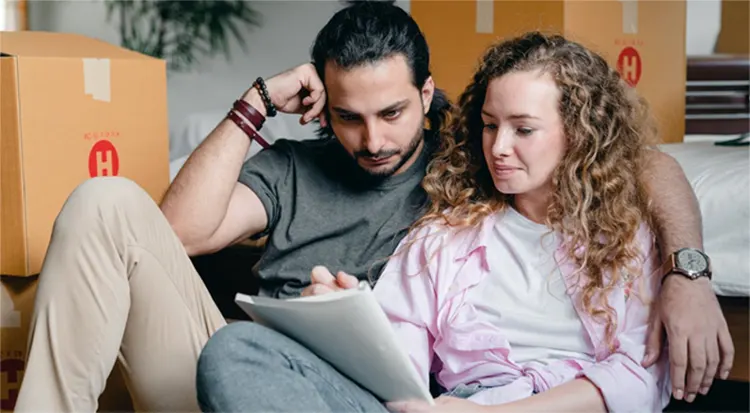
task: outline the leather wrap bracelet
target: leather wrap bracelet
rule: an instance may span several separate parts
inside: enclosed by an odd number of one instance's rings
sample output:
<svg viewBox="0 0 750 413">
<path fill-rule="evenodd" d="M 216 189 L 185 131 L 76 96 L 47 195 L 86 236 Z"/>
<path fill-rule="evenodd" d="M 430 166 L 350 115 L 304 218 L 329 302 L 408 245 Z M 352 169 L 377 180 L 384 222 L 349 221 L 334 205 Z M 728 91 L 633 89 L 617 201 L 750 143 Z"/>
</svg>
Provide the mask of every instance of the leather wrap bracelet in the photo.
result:
<svg viewBox="0 0 750 413">
<path fill-rule="evenodd" d="M 248 137 L 252 141 L 257 141 L 260 145 L 264 149 L 270 146 L 266 140 L 262 138 L 256 130 L 245 122 L 234 110 L 230 110 L 226 116 L 235 123 Z"/>
<path fill-rule="evenodd" d="M 265 121 L 265 117 L 256 109 L 246 101 L 241 99 L 237 99 L 233 105 L 233 109 L 239 112 L 246 119 L 251 122 L 258 132 L 262 128 Z"/>
</svg>

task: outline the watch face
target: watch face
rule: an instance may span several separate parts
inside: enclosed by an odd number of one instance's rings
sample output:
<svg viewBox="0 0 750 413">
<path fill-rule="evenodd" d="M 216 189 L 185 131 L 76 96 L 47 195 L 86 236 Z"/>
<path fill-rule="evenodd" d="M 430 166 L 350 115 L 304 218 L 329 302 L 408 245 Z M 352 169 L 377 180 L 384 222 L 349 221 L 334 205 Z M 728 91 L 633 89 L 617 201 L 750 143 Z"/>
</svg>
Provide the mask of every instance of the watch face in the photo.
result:
<svg viewBox="0 0 750 413">
<path fill-rule="evenodd" d="M 695 250 L 686 249 L 679 252 L 676 257 L 677 266 L 691 273 L 699 273 L 705 271 L 708 265 L 707 261 L 701 253 Z"/>
</svg>

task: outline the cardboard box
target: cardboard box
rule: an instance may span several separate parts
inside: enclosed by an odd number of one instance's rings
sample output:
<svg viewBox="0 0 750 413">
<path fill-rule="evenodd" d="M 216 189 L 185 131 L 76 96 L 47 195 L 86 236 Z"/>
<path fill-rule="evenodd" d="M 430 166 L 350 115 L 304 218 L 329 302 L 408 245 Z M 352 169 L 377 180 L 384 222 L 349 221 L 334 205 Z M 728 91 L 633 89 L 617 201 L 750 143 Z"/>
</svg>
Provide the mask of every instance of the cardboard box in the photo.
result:
<svg viewBox="0 0 750 413">
<path fill-rule="evenodd" d="M 167 95 L 165 62 L 100 41 L 78 35 L 25 31 L 21 32 L 0 32 L 0 198 L 0 275 L 27 276 L 39 273 L 54 221 L 64 202 L 75 187 L 87 179 L 98 176 L 124 176 L 138 183 L 158 202 L 169 184 Z"/>
<path fill-rule="evenodd" d="M 739 55 L 750 56 L 750 1 L 746 0 L 721 0 L 721 19 L 720 30 L 713 53 L 720 54 Z"/>
<path fill-rule="evenodd" d="M 412 1 L 411 13 L 425 33 L 432 55 L 432 70 L 437 85 L 445 90 L 455 100 L 469 83 L 479 59 L 487 46 L 504 38 L 514 37 L 533 30 L 562 34 L 591 48 L 604 56 L 649 103 L 659 123 L 662 140 L 666 142 L 681 142 L 684 136 L 685 114 L 686 58 L 685 40 L 686 20 L 686 0 L 664 1 L 612 0 L 582 1 L 559 0 L 553 1 L 497 1 L 487 0 L 455 1 Z"/>
<path fill-rule="evenodd" d="M 37 283 L 35 278 L 16 278 L 4 279 L 0 285 L 0 412 L 13 411 L 16 401 L 25 369 L 26 361 L 28 335 Z"/>
<path fill-rule="evenodd" d="M 29 331 L 37 285 L 37 277 L 3 277 L 0 287 L 0 412 L 10 412 L 14 410 L 26 366 L 27 346 Z M 133 405 L 120 369 L 115 368 L 108 379 L 105 391 L 99 398 L 99 412 L 113 411 L 124 412 L 133 411 Z"/>
</svg>

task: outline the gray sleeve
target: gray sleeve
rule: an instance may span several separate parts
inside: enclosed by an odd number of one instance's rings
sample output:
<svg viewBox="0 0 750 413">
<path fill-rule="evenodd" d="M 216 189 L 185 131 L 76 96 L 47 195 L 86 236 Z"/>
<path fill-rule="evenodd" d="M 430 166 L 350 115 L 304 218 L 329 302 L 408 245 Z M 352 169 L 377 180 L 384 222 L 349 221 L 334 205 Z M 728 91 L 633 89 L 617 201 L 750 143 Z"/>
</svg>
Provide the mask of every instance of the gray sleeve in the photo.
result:
<svg viewBox="0 0 750 413">
<path fill-rule="evenodd" d="M 259 238 L 265 236 L 274 228 L 280 217 L 281 209 L 279 195 L 285 192 L 292 167 L 293 159 L 290 145 L 279 139 L 274 144 L 258 153 L 246 161 L 241 169 L 238 181 L 251 189 L 258 197 L 262 203 L 267 215 L 267 227 L 260 233 L 256 234 L 253 238 Z"/>
</svg>

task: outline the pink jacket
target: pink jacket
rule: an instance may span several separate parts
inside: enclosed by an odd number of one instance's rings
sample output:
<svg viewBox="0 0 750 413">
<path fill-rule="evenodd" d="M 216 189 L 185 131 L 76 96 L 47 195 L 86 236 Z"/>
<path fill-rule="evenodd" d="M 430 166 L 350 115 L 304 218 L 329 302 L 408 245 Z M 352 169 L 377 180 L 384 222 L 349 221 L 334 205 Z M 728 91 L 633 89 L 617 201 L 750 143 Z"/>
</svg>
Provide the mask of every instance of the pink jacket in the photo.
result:
<svg viewBox="0 0 750 413">
<path fill-rule="evenodd" d="M 651 303 L 658 293 L 660 277 L 653 275 L 658 268 L 658 257 L 651 232 L 643 225 L 636 239 L 644 253 L 643 273 L 630 294 L 628 286 L 614 290 L 607 299 L 617 315 L 618 324 L 614 351 L 607 345 L 604 325 L 594 320 L 582 308 L 580 301 L 580 278 L 574 277 L 575 267 L 560 248 L 555 253 L 571 297 L 595 351 L 590 362 L 575 359 L 559 360 L 550 364 L 530 363 L 520 366 L 509 359 L 510 344 L 498 328 L 477 322 L 472 305 L 465 300 L 468 290 L 490 275 L 487 246 L 497 215 L 491 215 L 479 227 L 458 232 L 437 226 L 428 227 L 407 236 L 385 268 L 374 291 L 398 335 L 404 344 L 419 374 L 427 381 L 430 371 L 436 372 L 438 382 L 450 390 L 461 384 L 475 383 L 488 388 L 470 399 L 481 404 L 500 404 L 527 397 L 580 377 L 586 377 L 599 388 L 609 411 L 622 412 L 662 411 L 670 397 L 668 358 L 665 351 L 656 365 L 646 370 L 640 364 L 645 352 L 646 335 Z"/>
</svg>

